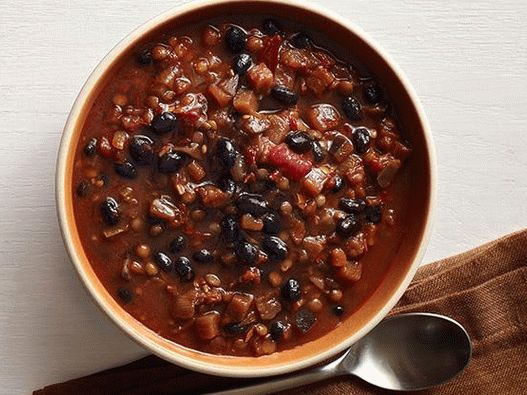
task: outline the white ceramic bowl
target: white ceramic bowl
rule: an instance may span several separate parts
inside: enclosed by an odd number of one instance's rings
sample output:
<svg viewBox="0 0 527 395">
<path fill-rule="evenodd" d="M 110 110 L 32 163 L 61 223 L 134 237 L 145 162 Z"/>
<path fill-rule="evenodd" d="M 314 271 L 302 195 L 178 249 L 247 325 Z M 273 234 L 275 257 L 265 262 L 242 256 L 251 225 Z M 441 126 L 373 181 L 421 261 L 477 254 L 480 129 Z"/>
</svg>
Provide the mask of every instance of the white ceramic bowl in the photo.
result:
<svg viewBox="0 0 527 395">
<path fill-rule="evenodd" d="M 402 72 L 382 49 L 357 26 L 333 12 L 306 2 L 291 2 L 287 0 L 217 0 L 213 2 L 200 0 L 172 9 L 147 22 L 131 33 L 111 50 L 91 74 L 75 101 L 65 127 L 59 151 L 56 175 L 56 201 L 61 230 L 68 253 L 82 281 L 98 305 L 126 334 L 153 353 L 180 366 L 208 374 L 238 377 L 253 377 L 281 374 L 304 368 L 336 355 L 362 337 L 386 316 L 402 295 L 412 279 L 419 265 L 429 238 L 436 187 L 436 170 L 434 149 L 429 125 L 414 90 Z M 184 24 L 207 19 L 213 16 L 242 13 L 270 16 L 301 21 L 307 30 L 319 31 L 341 46 L 350 47 L 358 60 L 377 78 L 388 93 L 406 135 L 415 148 L 409 165 L 412 169 L 412 182 L 416 183 L 408 202 L 415 218 L 408 222 L 406 235 L 395 257 L 397 264 L 391 266 L 380 286 L 358 311 L 325 336 L 292 349 L 261 357 L 230 357 L 206 354 L 186 348 L 160 337 L 125 312 L 108 293 L 94 273 L 81 245 L 72 212 L 72 179 L 73 157 L 78 138 L 88 111 L 103 83 L 121 55 L 138 43 L 146 35 L 171 25 Z"/>
</svg>

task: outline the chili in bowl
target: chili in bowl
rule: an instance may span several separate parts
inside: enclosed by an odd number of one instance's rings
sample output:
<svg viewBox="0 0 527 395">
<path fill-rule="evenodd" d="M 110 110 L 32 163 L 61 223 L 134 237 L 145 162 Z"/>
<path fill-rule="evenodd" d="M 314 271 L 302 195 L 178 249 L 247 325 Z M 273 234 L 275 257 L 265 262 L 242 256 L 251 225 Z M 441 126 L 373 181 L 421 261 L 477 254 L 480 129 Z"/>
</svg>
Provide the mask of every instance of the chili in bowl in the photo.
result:
<svg viewBox="0 0 527 395">
<path fill-rule="evenodd" d="M 100 307 L 135 340 L 167 360 L 206 373 L 233 376 L 261 376 L 299 369 L 338 353 L 369 331 L 395 304 L 414 274 L 427 241 L 434 193 L 434 154 L 427 122 L 410 85 L 389 58 L 356 27 L 319 7 L 292 5 L 285 1 L 234 1 L 198 2 L 171 10 L 139 28 L 111 51 L 90 77 L 72 109 L 61 144 L 57 175 L 57 204 L 64 240 L 81 278 Z"/>
</svg>

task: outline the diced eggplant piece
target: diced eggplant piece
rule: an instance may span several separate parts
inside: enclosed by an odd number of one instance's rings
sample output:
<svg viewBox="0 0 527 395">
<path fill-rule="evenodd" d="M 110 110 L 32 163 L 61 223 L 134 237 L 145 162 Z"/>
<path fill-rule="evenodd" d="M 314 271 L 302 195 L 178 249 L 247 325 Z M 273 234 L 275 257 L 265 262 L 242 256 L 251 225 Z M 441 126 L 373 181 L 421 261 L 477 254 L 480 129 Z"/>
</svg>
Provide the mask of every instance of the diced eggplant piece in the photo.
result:
<svg viewBox="0 0 527 395">
<path fill-rule="evenodd" d="M 354 148 L 352 142 L 345 136 L 339 133 L 335 137 L 329 149 L 329 151 L 337 162 L 340 163 L 344 161 L 347 158 L 354 152 Z"/>
<path fill-rule="evenodd" d="M 171 307 L 171 313 L 174 318 L 179 319 L 185 320 L 193 318 L 195 311 L 195 306 L 197 303 L 197 297 L 198 299 L 197 291 L 192 290 L 180 295 L 178 295 L 175 297 Z"/>
<path fill-rule="evenodd" d="M 329 104 L 316 104 L 307 110 L 307 121 L 311 127 L 321 132 L 323 132 L 334 129 L 339 125 L 341 118 L 340 114 L 335 107 Z"/>
<path fill-rule="evenodd" d="M 199 338 L 206 340 L 210 340 L 214 338 L 219 335 L 220 331 L 220 313 L 216 311 L 210 311 L 196 318 L 194 322 L 194 327 Z"/>
<path fill-rule="evenodd" d="M 241 114 L 251 114 L 255 113 L 258 109 L 258 101 L 256 96 L 252 90 L 240 89 L 236 94 L 233 101 L 233 106 L 235 110 Z"/>
<path fill-rule="evenodd" d="M 304 69 L 308 67 L 310 63 L 310 59 L 307 57 L 306 52 L 300 49 L 293 48 L 295 49 L 284 49 L 281 54 L 281 63 L 291 69 L 295 70 Z"/>
<path fill-rule="evenodd" d="M 295 245 L 299 245 L 302 243 L 305 236 L 307 232 L 306 225 L 305 221 L 299 219 L 293 216 L 288 219 L 289 227 L 289 234 L 292 240 Z"/>
<path fill-rule="evenodd" d="M 397 159 L 393 159 L 388 161 L 383 169 L 378 173 L 377 177 L 377 181 L 380 187 L 385 188 L 390 185 L 401 166 L 401 161 Z"/>
<path fill-rule="evenodd" d="M 221 107 L 224 107 L 228 105 L 233 98 L 231 95 L 217 85 L 213 84 L 212 84 L 208 86 L 207 91 L 208 95 Z"/>
<path fill-rule="evenodd" d="M 217 187 L 212 185 L 207 185 L 197 188 L 196 190 L 204 206 L 210 208 L 215 208 L 222 207 L 228 204 L 230 200 L 230 195 Z"/>
<path fill-rule="evenodd" d="M 308 76 L 306 79 L 306 85 L 315 95 L 319 97 L 332 85 L 335 80 L 335 77 L 332 72 L 321 66 L 319 66 L 308 74 Z"/>
<path fill-rule="evenodd" d="M 268 129 L 265 133 L 265 136 L 269 138 L 273 143 L 278 144 L 283 143 L 290 130 L 291 130 L 290 119 L 295 116 L 296 112 L 292 111 L 283 111 L 278 113 L 269 115 L 268 119 L 270 123 L 270 127 Z"/>
<path fill-rule="evenodd" d="M 315 259 L 324 249 L 326 246 L 326 240 L 325 236 L 309 236 L 304 238 L 303 243 L 303 247 L 306 251 L 308 255 L 311 259 Z"/>
<path fill-rule="evenodd" d="M 315 314 L 309 310 L 303 309 L 296 313 L 294 322 L 294 326 L 297 331 L 302 334 L 306 334 L 313 326 L 316 323 L 317 319 Z"/>
<path fill-rule="evenodd" d="M 223 81 L 219 83 L 219 87 L 225 92 L 232 97 L 236 94 L 238 88 L 239 80 L 239 75 L 235 75 L 231 77 L 223 80 Z"/>
<path fill-rule="evenodd" d="M 247 79 L 249 83 L 254 90 L 258 92 L 269 92 L 272 87 L 274 83 L 274 76 L 272 71 L 267 67 L 265 63 L 261 63 L 254 66 L 248 70 L 247 75 Z"/>
<path fill-rule="evenodd" d="M 246 317 L 250 309 L 254 299 L 254 295 L 245 293 L 240 293 L 236 292 L 224 311 L 222 321 L 224 323 L 240 322 Z"/>
<path fill-rule="evenodd" d="M 312 168 L 310 172 L 304 177 L 302 181 L 302 185 L 304 189 L 310 196 L 314 197 L 318 195 L 322 192 L 325 183 L 329 177 L 326 173 L 319 168 Z"/>
<path fill-rule="evenodd" d="M 248 115 L 241 118 L 240 124 L 240 128 L 246 133 L 250 135 L 255 135 L 260 134 L 268 130 L 271 125 L 271 123 L 267 118 L 262 115 L 258 114 L 254 114 L 252 115 Z"/>
<path fill-rule="evenodd" d="M 256 307 L 259 314 L 262 320 L 271 320 L 275 318 L 281 310 L 282 308 L 280 301 L 273 297 L 262 296 L 256 300 Z"/>
</svg>

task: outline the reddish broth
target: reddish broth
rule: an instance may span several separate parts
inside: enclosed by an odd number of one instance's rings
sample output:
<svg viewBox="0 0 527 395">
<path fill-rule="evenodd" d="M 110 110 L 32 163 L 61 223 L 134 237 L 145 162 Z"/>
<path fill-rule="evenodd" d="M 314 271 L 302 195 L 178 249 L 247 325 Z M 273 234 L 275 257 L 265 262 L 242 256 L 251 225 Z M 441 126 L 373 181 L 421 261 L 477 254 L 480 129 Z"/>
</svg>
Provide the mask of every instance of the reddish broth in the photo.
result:
<svg viewBox="0 0 527 395">
<path fill-rule="evenodd" d="M 381 87 L 356 63 L 350 64 L 324 49 L 324 39 L 312 39 L 293 23 L 232 17 L 149 37 L 121 60 L 119 68 L 106 82 L 88 115 L 76 150 L 73 179 L 74 213 L 84 249 L 101 282 L 126 311 L 159 335 L 191 348 L 215 354 L 260 356 L 293 347 L 323 336 L 352 315 L 380 284 L 401 243 L 407 218 L 407 199 L 411 175 L 404 164 L 411 151 L 400 130 L 396 116 L 397 103 L 391 103 Z"/>
</svg>

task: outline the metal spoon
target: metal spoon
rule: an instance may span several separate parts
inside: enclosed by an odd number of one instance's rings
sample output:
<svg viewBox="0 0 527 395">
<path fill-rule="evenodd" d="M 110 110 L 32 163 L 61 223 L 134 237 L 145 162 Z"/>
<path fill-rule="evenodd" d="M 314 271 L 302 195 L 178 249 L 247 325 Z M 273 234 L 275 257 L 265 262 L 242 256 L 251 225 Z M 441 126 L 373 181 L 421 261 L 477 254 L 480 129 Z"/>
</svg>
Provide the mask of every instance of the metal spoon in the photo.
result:
<svg viewBox="0 0 527 395">
<path fill-rule="evenodd" d="M 325 365 L 305 370 L 293 375 L 279 376 L 265 382 L 232 390 L 215 393 L 226 395 L 266 394 L 296 387 L 342 375 L 354 375 L 378 387 L 391 390 L 408 391 L 425 389 L 445 383 L 464 370 L 470 360 L 472 349 L 469 335 L 459 323 L 445 316 L 427 313 L 410 313 L 392 317 L 383 321 L 337 359 Z"/>
</svg>

